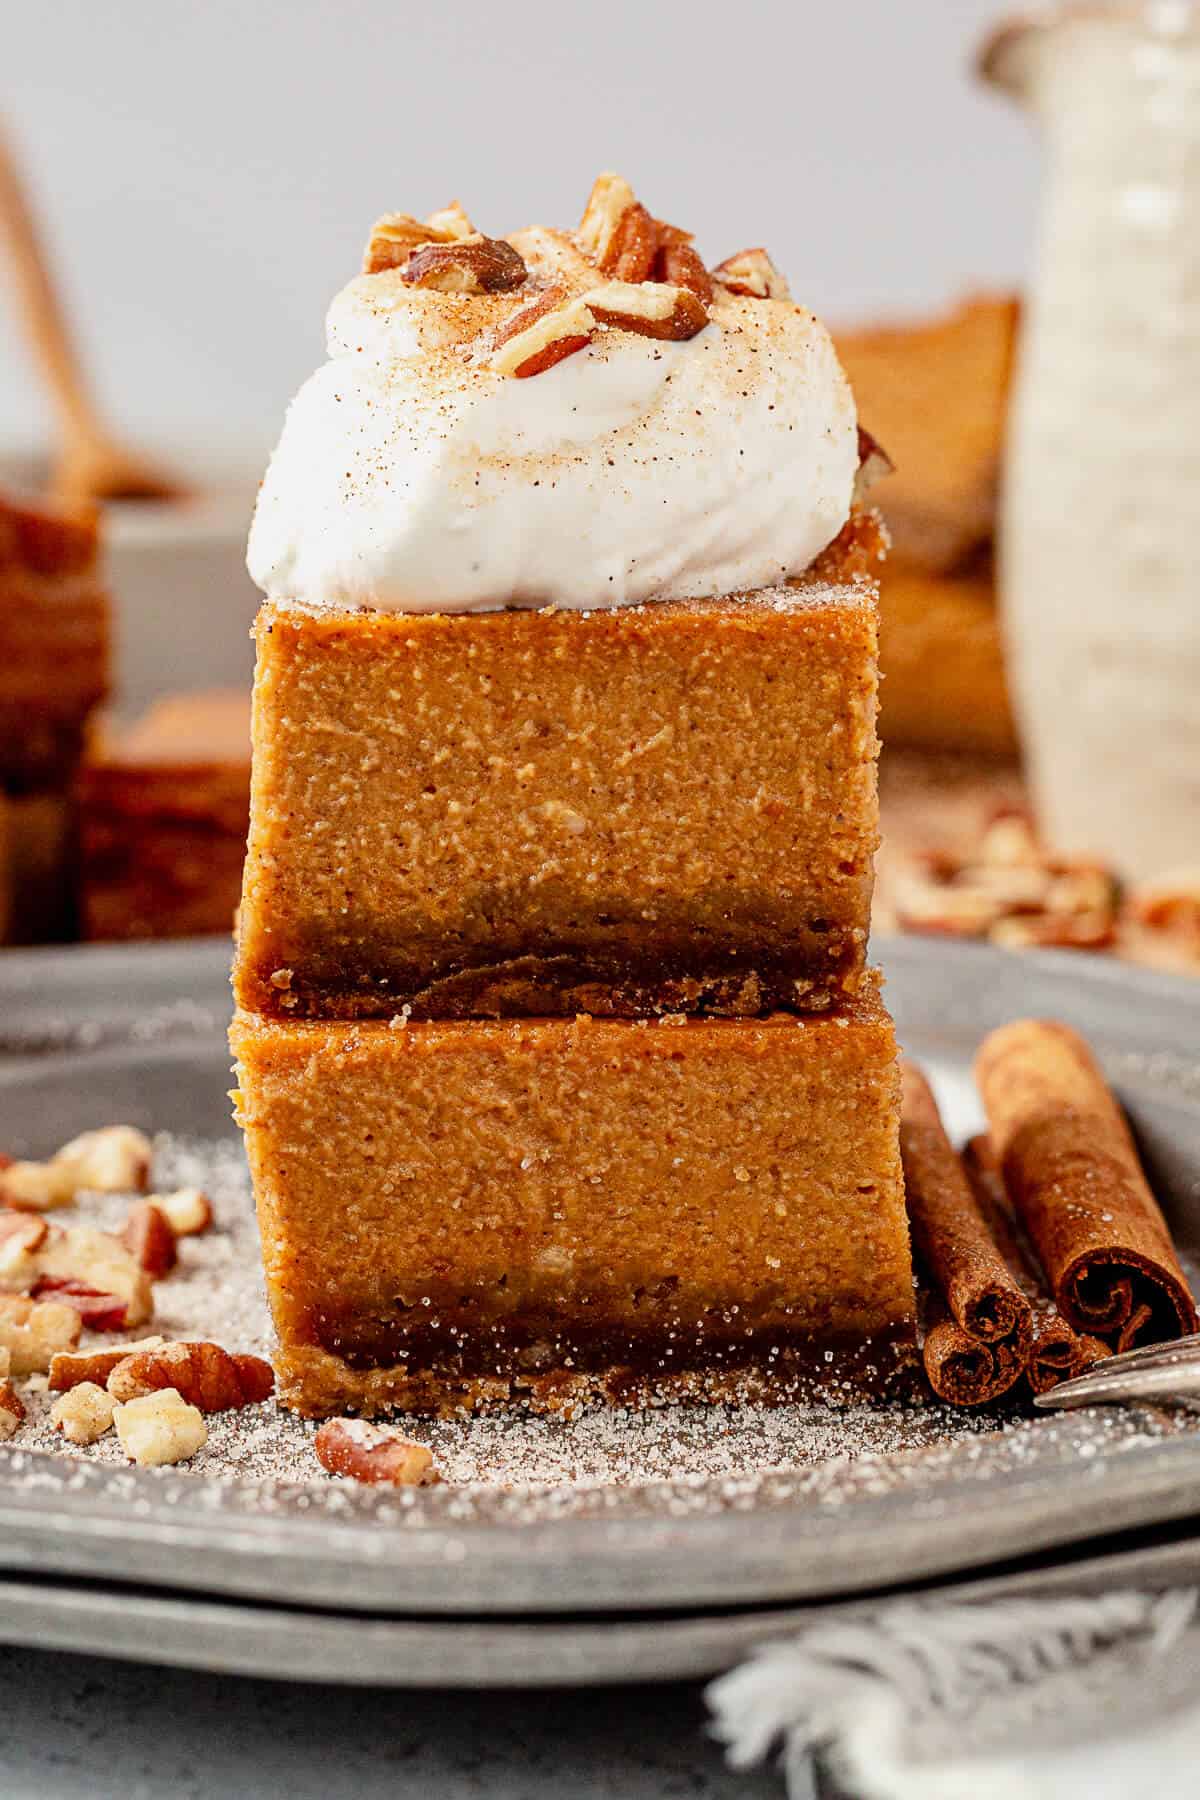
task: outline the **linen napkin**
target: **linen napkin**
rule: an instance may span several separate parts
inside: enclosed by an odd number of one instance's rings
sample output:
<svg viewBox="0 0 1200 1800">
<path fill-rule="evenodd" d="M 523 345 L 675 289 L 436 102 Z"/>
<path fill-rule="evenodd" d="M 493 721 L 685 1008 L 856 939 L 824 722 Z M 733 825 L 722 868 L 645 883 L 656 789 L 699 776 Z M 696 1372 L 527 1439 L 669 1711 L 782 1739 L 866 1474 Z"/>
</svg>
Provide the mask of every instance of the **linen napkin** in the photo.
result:
<svg viewBox="0 0 1200 1800">
<path fill-rule="evenodd" d="M 1200 1776 L 1200 1632 L 1196 1588 L 1175 1588 L 1162 1593 L 1122 1590 L 1080 1597 L 1014 1598 L 980 1602 L 895 1601 L 847 1618 L 826 1618 L 792 1639 L 767 1645 L 707 1689 L 715 1730 L 735 1768 L 752 1766 L 779 1746 L 790 1800 L 812 1800 L 817 1794 L 817 1763 L 853 1800 L 1124 1800 L 1148 1792 L 1160 1800 L 1194 1800 Z"/>
</svg>

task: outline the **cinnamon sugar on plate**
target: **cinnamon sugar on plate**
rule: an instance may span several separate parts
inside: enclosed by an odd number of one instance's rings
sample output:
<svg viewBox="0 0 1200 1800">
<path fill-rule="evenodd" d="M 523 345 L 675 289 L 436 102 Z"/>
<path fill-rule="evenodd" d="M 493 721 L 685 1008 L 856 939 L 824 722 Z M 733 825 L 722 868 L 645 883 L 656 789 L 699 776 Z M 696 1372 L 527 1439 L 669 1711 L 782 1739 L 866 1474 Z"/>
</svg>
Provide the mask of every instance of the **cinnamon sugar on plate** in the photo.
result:
<svg viewBox="0 0 1200 1800">
<path fill-rule="evenodd" d="M 572 1516 L 689 1515 L 794 1503 L 841 1506 L 946 1479 L 987 1479 L 993 1472 L 1061 1463 L 1077 1471 L 1102 1454 L 1141 1447 L 1191 1427 L 1182 1415 L 1146 1410 L 1082 1412 L 1054 1420 L 959 1412 L 942 1405 L 834 1408 L 798 1404 L 779 1407 L 668 1407 L 641 1413 L 599 1408 L 573 1420 L 516 1414 L 442 1421 L 404 1420 L 404 1434 L 431 1449 L 444 1485 L 385 1500 L 397 1521 L 418 1527 L 425 1518 L 521 1524 Z M 270 1354 L 270 1331 L 261 1281 L 257 1233 L 242 1150 L 237 1141 L 191 1142 L 162 1137 L 155 1144 L 155 1180 L 162 1187 L 196 1186 L 211 1195 L 217 1220 L 211 1233 L 181 1242 L 179 1268 L 157 1286 L 154 1329 L 168 1339 L 209 1339 L 247 1353 Z M 302 1483 L 311 1509 L 332 1516 L 347 1506 L 346 1487 L 323 1474 L 312 1451 L 315 1426 L 265 1403 L 207 1417 L 208 1443 L 180 1469 L 164 1471 L 164 1502 L 182 1492 L 238 1488 L 254 1511 L 270 1512 Z M 29 1417 L 0 1455 L 0 1482 L 35 1486 L 46 1479 L 45 1453 L 108 1466 L 115 1481 L 127 1465 L 113 1433 L 81 1452 L 66 1442 L 49 1417 L 56 1396 L 37 1380 L 20 1386 Z M 117 1227 L 126 1215 L 127 1195 L 88 1198 L 87 1221 Z M 85 1337 L 111 1346 L 119 1336 Z"/>
</svg>

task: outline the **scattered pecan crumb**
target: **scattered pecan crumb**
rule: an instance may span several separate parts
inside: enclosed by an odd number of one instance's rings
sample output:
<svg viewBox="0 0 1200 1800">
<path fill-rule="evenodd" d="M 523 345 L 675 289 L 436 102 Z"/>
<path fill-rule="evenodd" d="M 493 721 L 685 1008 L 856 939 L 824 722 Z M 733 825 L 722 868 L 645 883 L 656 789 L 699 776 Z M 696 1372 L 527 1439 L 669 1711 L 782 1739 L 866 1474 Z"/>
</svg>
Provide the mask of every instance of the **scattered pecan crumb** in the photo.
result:
<svg viewBox="0 0 1200 1800">
<path fill-rule="evenodd" d="M 151 1164 L 151 1144 L 144 1134 L 132 1127 L 119 1125 L 83 1133 L 58 1150 L 48 1162 L 8 1161 L 0 1171 L 0 1202 L 25 1210 L 43 1211 L 71 1204 L 79 1191 L 87 1189 L 106 1192 L 143 1191 L 148 1183 Z"/>
<path fill-rule="evenodd" d="M 428 1485 L 437 1480 L 431 1450 L 405 1437 L 392 1428 L 353 1418 L 335 1418 L 324 1423 L 315 1434 L 314 1449 L 319 1462 L 330 1473 L 346 1476 L 362 1484 L 405 1485 Z"/>
<path fill-rule="evenodd" d="M 105 1387 L 109 1377 L 118 1364 L 141 1352 L 157 1349 L 167 1341 L 160 1336 L 152 1336 L 133 1342 L 128 1341 L 112 1347 L 65 1351 L 54 1356 L 49 1364 L 49 1386 L 52 1391 L 65 1392 L 84 1381 Z"/>
<path fill-rule="evenodd" d="M 1200 960 L 1200 868 L 1175 872 L 1141 885 L 1130 896 L 1128 907 L 1129 916 L 1133 923 L 1166 938 L 1187 957 Z"/>
<path fill-rule="evenodd" d="M 0 1378 L 0 1442 L 12 1437 L 26 1417 L 26 1410 L 23 1403 L 7 1379 Z"/>
<path fill-rule="evenodd" d="M 87 1323 L 97 1329 L 124 1329 L 148 1321 L 154 1307 L 150 1277 L 117 1236 L 88 1226 L 71 1226 L 53 1231 L 36 1255 L 39 1271 L 33 1293 L 54 1292 L 79 1309 Z"/>
<path fill-rule="evenodd" d="M 904 929 L 925 934 L 983 938 L 1007 948 L 1045 947 L 1102 949 L 1115 942 L 1120 889 L 1111 872 L 1095 861 L 1055 856 L 1041 848 L 1029 818 L 1021 812 L 1003 812 L 990 822 L 976 845 L 963 855 L 939 849 L 919 853 L 897 893 L 897 919 Z"/>
<path fill-rule="evenodd" d="M 162 1278 L 175 1266 L 177 1259 L 176 1238 L 165 1213 L 155 1201 L 147 1199 L 136 1202 L 130 1210 L 121 1234 L 121 1242 L 152 1281 Z"/>
<path fill-rule="evenodd" d="M 164 1216 L 175 1237 L 198 1235 L 208 1230 L 213 1222 L 213 1208 L 208 1196 L 198 1187 L 180 1189 L 166 1195 L 156 1194 L 147 1196 Z"/>
<path fill-rule="evenodd" d="M 158 1390 L 170 1389 L 178 1392 L 186 1401 L 209 1413 L 233 1410 L 262 1401 L 274 1391 L 274 1375 L 269 1363 L 254 1355 L 232 1355 L 212 1342 L 170 1342 L 129 1354 L 114 1365 L 107 1378 L 108 1391 L 121 1402 Z"/>
<path fill-rule="evenodd" d="M 37 1301 L 24 1296 L 0 1295 L 0 1348 L 8 1353 L 10 1373 L 18 1378 L 47 1371 L 54 1356 L 77 1346 L 81 1333 L 81 1320 L 77 1309 L 57 1301 Z"/>
<path fill-rule="evenodd" d="M 83 1381 L 62 1392 L 50 1409 L 51 1424 L 73 1444 L 86 1445 L 95 1442 L 112 1427 L 116 1402 L 103 1387 L 92 1381 Z"/>
<path fill-rule="evenodd" d="M 114 1423 L 119 1441 L 128 1458 L 141 1466 L 164 1466 L 188 1459 L 205 1445 L 208 1434 L 203 1414 L 173 1389 L 166 1387 L 114 1406 Z"/>
</svg>

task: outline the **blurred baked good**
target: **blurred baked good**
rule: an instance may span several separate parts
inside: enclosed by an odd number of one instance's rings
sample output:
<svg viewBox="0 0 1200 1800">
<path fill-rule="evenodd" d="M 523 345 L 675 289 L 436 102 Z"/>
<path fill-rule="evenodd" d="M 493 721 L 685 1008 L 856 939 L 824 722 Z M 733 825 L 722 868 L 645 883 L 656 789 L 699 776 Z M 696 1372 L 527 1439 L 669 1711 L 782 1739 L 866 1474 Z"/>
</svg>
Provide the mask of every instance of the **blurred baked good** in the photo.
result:
<svg viewBox="0 0 1200 1800">
<path fill-rule="evenodd" d="M 0 787 L 7 796 L 11 904 L 7 932 L 10 941 L 27 942 L 71 936 L 75 925 L 75 782 L 89 721 L 109 686 L 110 607 L 101 569 L 99 532 L 95 516 L 0 493 Z"/>
<path fill-rule="evenodd" d="M 918 746 L 1011 754 L 1018 746 L 1004 677 L 1003 650 L 995 606 L 993 551 L 1004 426 L 1019 304 L 1012 296 L 978 295 L 933 319 L 838 334 L 836 341 L 863 419 L 897 465 L 877 494 L 894 539 L 882 581 L 881 669 L 883 673 L 881 730 L 888 741 Z"/>
<path fill-rule="evenodd" d="M 84 769 L 81 790 L 82 936 L 91 939 L 164 938 L 230 932 L 239 892 L 248 818 L 250 751 L 250 701 L 246 692 L 224 690 L 167 696 L 131 728 L 104 745 Z"/>
</svg>

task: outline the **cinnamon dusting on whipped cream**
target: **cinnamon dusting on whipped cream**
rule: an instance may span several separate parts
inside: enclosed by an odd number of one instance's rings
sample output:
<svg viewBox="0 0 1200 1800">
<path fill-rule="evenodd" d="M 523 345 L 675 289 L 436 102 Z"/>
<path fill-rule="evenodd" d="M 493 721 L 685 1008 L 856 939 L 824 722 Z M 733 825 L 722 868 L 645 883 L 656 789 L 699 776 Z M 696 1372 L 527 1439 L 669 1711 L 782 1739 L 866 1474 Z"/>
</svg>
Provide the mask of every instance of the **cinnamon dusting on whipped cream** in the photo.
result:
<svg viewBox="0 0 1200 1800">
<path fill-rule="evenodd" d="M 837 534 L 848 517 L 859 459 L 854 403 L 825 327 L 792 300 L 734 292 L 719 279 L 708 284 L 695 334 L 683 340 L 642 335 L 632 308 L 627 328 L 590 315 L 588 331 L 574 330 L 570 353 L 515 381 L 494 352 L 511 318 L 553 286 L 569 305 L 603 289 L 613 271 L 568 234 L 536 226 L 506 239 L 528 270 L 522 285 L 502 291 L 445 291 L 415 284 L 412 257 L 353 280 L 333 302 L 328 321 L 329 358 L 294 399 L 262 489 L 250 540 L 250 573 L 271 598 L 309 605 L 399 611 L 482 611 L 512 606 L 590 609 L 741 592 L 779 583 L 803 571 Z M 625 274 L 659 283 L 689 262 L 704 274 L 687 236 L 639 209 L 638 234 L 624 233 Z M 629 268 L 631 241 L 646 266 Z"/>
</svg>

